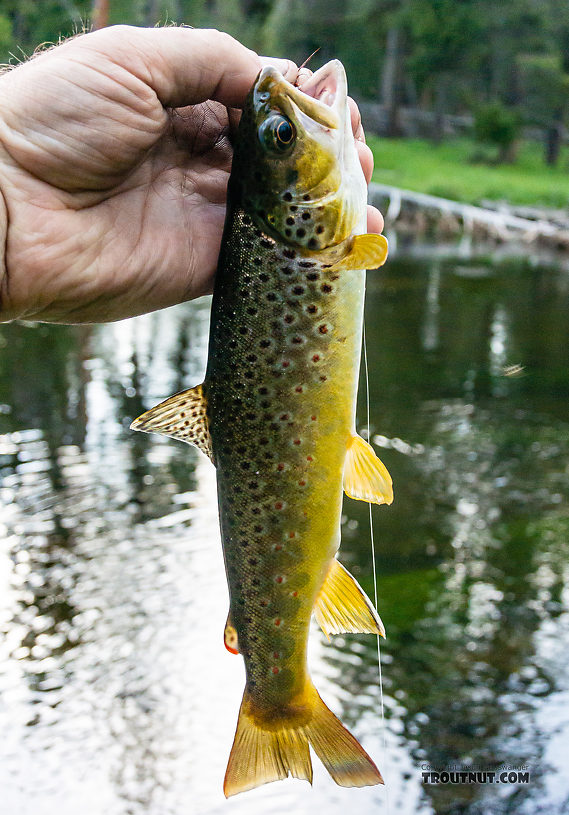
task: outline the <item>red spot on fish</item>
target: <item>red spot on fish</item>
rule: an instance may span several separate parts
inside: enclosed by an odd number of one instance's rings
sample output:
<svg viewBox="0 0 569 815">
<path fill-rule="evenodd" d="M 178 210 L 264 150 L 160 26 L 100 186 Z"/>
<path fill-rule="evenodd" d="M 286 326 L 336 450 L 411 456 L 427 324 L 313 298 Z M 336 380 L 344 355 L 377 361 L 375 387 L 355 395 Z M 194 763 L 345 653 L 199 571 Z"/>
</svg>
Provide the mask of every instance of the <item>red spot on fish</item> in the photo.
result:
<svg viewBox="0 0 569 815">
<path fill-rule="evenodd" d="M 309 454 L 306 458 L 307 461 L 311 462 L 313 461 L 313 457 L 310 455 Z"/>
<path fill-rule="evenodd" d="M 273 666 L 272 669 L 272 673 L 274 674 L 278 674 L 280 671 L 279 667 L 275 666 Z"/>
<path fill-rule="evenodd" d="M 295 389 L 296 392 L 298 393 L 302 393 L 303 391 L 303 387 L 301 386 L 297 386 Z"/>
<path fill-rule="evenodd" d="M 283 582 L 283 578 L 282 576 L 278 576 L 275 578 L 275 582 L 279 584 L 281 584 Z"/>
<path fill-rule="evenodd" d="M 281 551 L 282 549 L 283 548 L 281 544 L 276 544 L 274 547 L 274 551 Z"/>
<path fill-rule="evenodd" d="M 276 618 L 274 621 L 274 625 L 278 627 L 279 626 L 280 626 L 282 621 L 281 620 L 280 618 Z"/>
<path fill-rule="evenodd" d="M 306 485 L 306 481 L 304 480 L 299 480 L 298 483 L 299 486 L 304 487 Z"/>
<path fill-rule="evenodd" d="M 314 354 L 312 358 L 312 361 L 315 363 L 319 361 L 320 360 L 320 356 L 318 354 Z"/>
<path fill-rule="evenodd" d="M 279 659 L 280 657 L 280 653 L 276 651 L 274 652 L 273 653 L 273 658 L 275 659 Z"/>
<path fill-rule="evenodd" d="M 283 503 L 279 501 L 277 501 L 276 503 L 275 501 L 274 508 L 277 510 L 281 510 L 283 507 Z"/>
<path fill-rule="evenodd" d="M 299 439 L 295 439 L 293 443 L 296 445 L 300 445 L 301 444 L 301 440 Z"/>
<path fill-rule="evenodd" d="M 289 415 L 285 413 L 280 416 L 280 420 L 283 421 L 287 421 L 289 417 Z"/>
<path fill-rule="evenodd" d="M 289 533 L 289 538 L 292 539 L 296 537 L 296 532 L 293 531 Z"/>
<path fill-rule="evenodd" d="M 279 463 L 277 466 L 277 470 L 279 471 L 283 471 L 285 468 L 285 467 L 284 463 Z"/>
<path fill-rule="evenodd" d="M 290 362 L 286 360 L 285 359 L 282 363 L 282 367 L 284 368 L 288 368 L 290 364 Z"/>
<path fill-rule="evenodd" d="M 317 417 L 316 415 L 312 415 L 311 418 L 312 421 L 316 421 Z"/>
<path fill-rule="evenodd" d="M 268 601 L 266 600 L 261 600 L 260 603 L 261 606 L 264 607 L 268 606 Z"/>
<path fill-rule="evenodd" d="M 292 596 L 295 597 L 299 596 L 298 595 L 298 593 L 299 592 L 296 591 L 292 592 Z"/>
</svg>

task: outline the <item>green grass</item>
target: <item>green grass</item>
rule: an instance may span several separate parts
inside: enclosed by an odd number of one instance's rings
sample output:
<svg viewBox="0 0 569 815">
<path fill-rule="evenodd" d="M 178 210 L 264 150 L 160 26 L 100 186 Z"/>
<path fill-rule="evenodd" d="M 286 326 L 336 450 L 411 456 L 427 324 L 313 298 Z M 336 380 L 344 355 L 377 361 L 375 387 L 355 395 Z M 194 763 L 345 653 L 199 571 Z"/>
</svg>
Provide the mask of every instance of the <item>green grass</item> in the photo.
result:
<svg viewBox="0 0 569 815">
<path fill-rule="evenodd" d="M 516 164 L 491 165 L 472 162 L 472 157 L 481 150 L 476 143 L 465 138 L 451 140 L 438 145 L 420 139 L 385 139 L 370 135 L 368 141 L 375 158 L 374 181 L 469 203 L 479 203 L 482 199 L 505 200 L 516 204 L 564 207 L 569 204 L 569 148 L 564 146 L 557 167 L 547 167 L 543 162 L 543 149 L 541 143 L 522 143 Z"/>
</svg>

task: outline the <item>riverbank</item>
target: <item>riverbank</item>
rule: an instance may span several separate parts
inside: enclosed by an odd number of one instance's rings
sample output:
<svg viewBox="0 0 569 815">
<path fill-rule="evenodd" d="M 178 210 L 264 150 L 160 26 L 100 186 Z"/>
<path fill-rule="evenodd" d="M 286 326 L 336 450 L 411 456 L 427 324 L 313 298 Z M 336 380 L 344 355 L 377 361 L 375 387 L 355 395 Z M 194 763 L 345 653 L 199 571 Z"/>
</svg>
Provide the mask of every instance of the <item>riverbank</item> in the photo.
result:
<svg viewBox="0 0 569 815">
<path fill-rule="evenodd" d="M 436 145 L 426 140 L 416 139 L 386 139 L 371 135 L 367 139 L 375 158 L 374 182 L 476 205 L 487 199 L 495 201 L 505 200 L 512 204 L 560 208 L 569 206 L 569 147 L 564 147 L 558 165 L 548 168 L 543 162 L 543 150 L 540 144 L 533 142 L 522 143 L 516 164 L 491 165 L 473 162 L 472 158 L 481 149 L 474 141 L 466 138 L 458 138 Z"/>
</svg>

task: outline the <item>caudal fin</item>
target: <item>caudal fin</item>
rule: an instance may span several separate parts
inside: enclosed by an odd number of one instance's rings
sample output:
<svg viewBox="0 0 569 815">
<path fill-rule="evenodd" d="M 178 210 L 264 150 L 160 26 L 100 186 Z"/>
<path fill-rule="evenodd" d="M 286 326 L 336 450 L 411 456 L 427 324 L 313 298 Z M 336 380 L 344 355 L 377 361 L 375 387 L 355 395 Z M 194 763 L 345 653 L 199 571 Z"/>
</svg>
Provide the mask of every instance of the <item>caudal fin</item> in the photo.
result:
<svg viewBox="0 0 569 815">
<path fill-rule="evenodd" d="M 289 775 L 312 782 L 312 767 L 309 749 L 310 744 L 336 783 L 348 787 L 359 787 L 383 783 L 382 776 L 374 763 L 362 747 L 323 702 L 312 683 L 308 682 L 306 704 L 307 714 L 299 724 L 298 716 L 287 716 L 284 710 L 280 722 L 272 717 L 270 723 L 264 724 L 261 717 L 255 716 L 251 702 L 246 691 L 240 709 L 236 733 L 227 768 L 224 783 L 224 794 L 228 797 L 272 781 L 285 778 Z"/>
</svg>

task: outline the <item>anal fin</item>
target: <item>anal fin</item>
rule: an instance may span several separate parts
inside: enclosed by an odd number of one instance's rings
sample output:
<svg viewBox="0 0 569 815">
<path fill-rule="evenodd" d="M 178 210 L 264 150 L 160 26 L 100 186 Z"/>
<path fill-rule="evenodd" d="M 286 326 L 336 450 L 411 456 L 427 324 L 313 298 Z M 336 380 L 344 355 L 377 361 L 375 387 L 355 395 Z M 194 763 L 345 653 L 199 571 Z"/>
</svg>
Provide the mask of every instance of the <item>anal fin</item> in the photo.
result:
<svg viewBox="0 0 569 815">
<path fill-rule="evenodd" d="M 347 495 L 351 498 L 378 504 L 391 504 L 393 500 L 392 480 L 386 467 L 377 456 L 370 444 L 359 436 L 354 435 L 349 442 L 344 469 L 344 489 Z"/>
<path fill-rule="evenodd" d="M 353 238 L 349 252 L 332 265 L 331 269 L 348 270 L 376 269 L 380 267 L 386 260 L 388 253 L 388 243 L 386 238 L 382 235 L 370 233 L 368 234 L 358 235 Z"/>
<path fill-rule="evenodd" d="M 385 630 L 382 622 L 373 605 L 363 590 L 352 575 L 334 558 L 331 563 L 329 570 L 323 585 L 316 599 L 314 613 L 317 621 L 328 638 L 332 635 L 347 632 L 360 633 L 374 633 L 385 637 Z"/>
<path fill-rule="evenodd" d="M 146 432 L 153 432 L 195 445 L 213 461 L 212 445 L 206 415 L 206 403 L 203 393 L 203 387 L 201 384 L 193 388 L 177 393 L 146 412 L 132 422 L 130 429 Z"/>
</svg>

